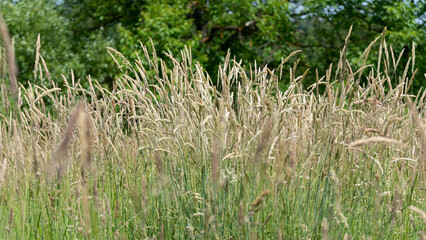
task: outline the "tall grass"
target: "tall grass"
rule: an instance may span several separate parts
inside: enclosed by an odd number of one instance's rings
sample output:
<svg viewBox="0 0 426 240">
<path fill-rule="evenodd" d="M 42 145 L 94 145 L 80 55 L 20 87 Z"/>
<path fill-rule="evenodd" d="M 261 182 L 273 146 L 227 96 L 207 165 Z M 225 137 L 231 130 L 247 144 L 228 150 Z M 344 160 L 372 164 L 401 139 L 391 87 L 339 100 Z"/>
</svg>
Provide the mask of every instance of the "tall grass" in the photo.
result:
<svg viewBox="0 0 426 240">
<path fill-rule="evenodd" d="M 403 73 L 394 72 L 399 63 L 383 34 L 365 51 L 357 68 L 348 64 L 344 47 L 337 68 L 331 65 L 312 86 L 303 86 L 303 79 L 309 72 L 301 73 L 297 68 L 299 61 L 288 63 L 299 51 L 284 59 L 278 70 L 243 66 L 228 55 L 219 69 L 218 84 L 214 86 L 210 77 L 199 64 L 192 60 L 190 49 L 183 49 L 179 60 L 169 54 L 169 59 L 160 59 L 142 45 L 143 54 L 133 64 L 114 49 L 108 50 L 122 71 L 111 92 L 95 80 L 87 77 L 88 87 L 84 87 L 81 80 L 63 78 L 66 86 L 59 88 L 48 74 L 46 65 L 37 51 L 35 80 L 24 87 L 19 83 L 15 111 L 10 110 L 8 98 L 2 97 L 0 121 L 0 238 L 5 239 L 203 239 L 424 239 L 426 230 L 425 209 L 426 190 L 425 91 L 421 88 L 416 96 L 407 94 L 415 73 L 414 60 L 408 62 Z M 365 65 L 369 53 L 381 55 L 376 66 Z M 10 89 L 4 75 L 1 82 L 2 95 Z M 283 91 L 278 88 L 279 81 L 290 82 L 289 88 Z M 372 51 L 373 44 L 380 44 L 379 53 Z"/>
</svg>

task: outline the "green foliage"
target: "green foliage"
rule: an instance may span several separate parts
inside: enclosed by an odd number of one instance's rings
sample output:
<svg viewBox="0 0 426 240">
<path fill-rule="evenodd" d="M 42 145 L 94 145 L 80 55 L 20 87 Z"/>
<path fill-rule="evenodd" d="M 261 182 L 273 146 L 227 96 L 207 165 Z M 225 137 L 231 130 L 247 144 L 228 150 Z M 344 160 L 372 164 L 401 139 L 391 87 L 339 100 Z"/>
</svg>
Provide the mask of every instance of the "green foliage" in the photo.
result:
<svg viewBox="0 0 426 240">
<path fill-rule="evenodd" d="M 380 0 L 376 1 L 356 0 L 345 1 L 317 0 L 290 1 L 274 0 L 257 0 L 249 1 L 228 0 L 222 1 L 188 0 L 173 1 L 167 0 L 153 1 L 105 0 L 65 0 L 61 1 L 47 0 L 6 0 L 0 6 L 0 11 L 7 13 L 5 17 L 15 38 L 18 61 L 22 78 L 21 82 L 31 81 L 34 59 L 34 44 L 38 32 L 42 37 L 42 56 L 51 64 L 49 68 L 54 76 L 74 70 L 79 79 L 89 74 L 102 83 L 111 87 L 117 72 L 112 66 L 113 61 L 106 51 L 106 47 L 113 47 L 133 59 L 142 54 L 139 41 L 146 45 L 151 37 L 157 50 L 157 55 L 164 57 L 164 53 L 169 52 L 179 58 L 181 49 L 185 46 L 191 47 L 193 55 L 212 76 L 212 80 L 216 82 L 217 66 L 224 61 L 228 49 L 238 62 L 241 58 L 244 64 L 256 62 L 258 66 L 268 65 L 273 68 L 279 66 L 283 57 L 296 50 L 303 49 L 301 71 L 327 68 L 329 64 L 337 62 L 349 28 L 354 25 L 347 51 L 352 57 L 348 60 L 352 67 L 357 66 L 364 49 L 387 27 L 387 44 L 392 46 L 398 57 L 400 51 L 404 50 L 399 66 L 402 70 L 409 59 L 413 41 L 417 51 L 416 60 L 419 69 L 412 88 L 426 87 L 423 74 L 426 70 L 425 44 L 426 32 L 424 27 L 426 4 L 422 1 L 402 1 Z M 368 63 L 376 63 L 380 54 L 374 54 L 374 58 L 369 58 Z M 308 76 L 305 80 L 305 85 L 314 82 L 315 78 Z M 377 43 L 371 51 L 378 52 L 379 48 Z M 283 88 L 290 83 L 280 83 Z"/>
<path fill-rule="evenodd" d="M 135 58 L 135 49 L 140 49 L 140 41 L 144 44 L 148 43 L 150 38 L 152 39 L 155 44 L 156 48 L 161 49 L 159 53 L 170 51 L 175 55 L 179 54 L 180 50 L 187 46 L 195 48 L 199 47 L 199 38 L 195 35 L 194 37 L 195 29 L 191 20 L 185 17 L 189 13 L 189 9 L 182 3 L 171 1 L 153 1 L 152 3 L 144 6 L 143 7 L 139 15 L 137 23 L 131 26 L 127 26 L 119 25 L 118 29 L 121 37 L 118 49 L 127 53 L 131 56 Z"/>
<path fill-rule="evenodd" d="M 265 3 L 245 1 L 229 1 L 216 2 L 196 1 L 155 1 L 148 3 L 142 8 L 137 24 L 129 26 L 120 25 L 120 32 L 124 39 L 120 41 L 120 48 L 130 56 L 135 49 L 139 40 L 146 44 L 151 37 L 159 54 L 170 51 L 175 55 L 180 56 L 179 51 L 185 45 L 191 47 L 193 54 L 202 65 L 211 73 L 215 74 L 218 66 L 225 58 L 227 50 L 231 50 L 236 59 L 244 59 L 245 63 L 256 61 L 261 64 L 276 64 L 280 62 L 282 57 L 290 51 L 288 47 L 279 44 L 284 39 L 291 40 L 291 23 L 288 17 L 288 4 L 277 1 L 269 1 Z"/>
<path fill-rule="evenodd" d="M 14 39 L 16 61 L 19 67 L 19 81 L 25 84 L 29 81 L 32 82 L 35 80 L 33 75 L 35 58 L 37 35 L 41 34 L 41 55 L 44 59 L 51 74 L 55 81 L 60 81 L 60 74 L 65 74 L 69 73 L 71 69 L 84 73 L 84 65 L 79 61 L 79 57 L 82 53 L 72 51 L 71 45 L 73 36 L 70 27 L 70 20 L 62 15 L 57 11 L 57 7 L 52 1 L 44 0 L 25 0 L 17 1 L 8 0 L 0 2 L 0 10 L 3 14 L 11 35 Z"/>
<path fill-rule="evenodd" d="M 404 54 L 401 60 L 400 69 L 404 69 L 412 50 L 411 43 L 414 42 L 416 47 L 416 64 L 419 68 L 414 88 L 426 87 L 426 82 L 423 75 L 426 71 L 426 59 L 425 55 L 426 37 L 426 30 L 424 27 L 426 3 L 419 1 L 416 3 L 408 1 L 392 1 L 388 0 L 368 1 L 359 0 L 345 1 L 341 0 L 337 1 L 325 0 L 307 0 L 299 4 L 303 6 L 306 17 L 298 20 L 307 29 L 301 33 L 307 38 L 299 37 L 301 44 L 306 46 L 313 45 L 306 51 L 308 58 L 308 65 L 311 67 L 318 67 L 322 69 L 332 62 L 336 62 L 339 56 L 339 50 L 344 46 L 344 38 L 350 26 L 353 25 L 353 31 L 350 39 L 348 51 L 352 56 L 349 61 L 352 66 L 359 65 L 358 61 L 364 50 L 370 43 L 371 39 L 378 37 L 387 26 L 387 44 L 391 46 L 397 54 L 394 58 L 398 58 L 399 53 L 404 49 Z M 378 59 L 379 54 L 374 54 L 366 63 L 376 64 Z M 379 53 L 379 43 L 373 49 L 374 53 Z"/>
</svg>

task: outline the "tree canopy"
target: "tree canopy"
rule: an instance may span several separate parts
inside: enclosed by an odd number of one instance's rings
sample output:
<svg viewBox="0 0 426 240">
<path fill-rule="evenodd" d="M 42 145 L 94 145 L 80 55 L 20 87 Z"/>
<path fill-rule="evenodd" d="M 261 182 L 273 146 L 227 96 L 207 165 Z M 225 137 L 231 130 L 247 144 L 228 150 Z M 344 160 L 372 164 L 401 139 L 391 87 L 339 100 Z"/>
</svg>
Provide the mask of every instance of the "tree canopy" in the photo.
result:
<svg viewBox="0 0 426 240">
<path fill-rule="evenodd" d="M 14 38 L 17 60 L 19 65 L 21 82 L 33 81 L 36 35 L 41 34 L 41 52 L 53 76 L 60 81 L 60 74 L 69 74 L 71 68 L 82 79 L 89 74 L 105 85 L 111 85 L 117 72 L 112 59 L 107 53 L 106 47 L 111 47 L 132 58 L 136 58 L 136 53 L 143 54 L 139 42 L 150 45 L 150 37 L 159 56 L 169 52 L 178 58 L 180 50 L 186 46 L 191 47 L 193 56 L 211 75 L 214 81 L 219 65 L 224 59 L 229 49 L 236 60 L 248 64 L 256 61 L 258 66 L 267 65 L 273 68 L 278 66 L 283 58 L 295 50 L 303 49 L 301 65 L 304 69 L 326 69 L 329 64 L 338 60 L 349 28 L 353 25 L 348 51 L 349 63 L 355 66 L 366 47 L 387 28 L 387 44 L 391 45 L 396 53 L 404 51 L 400 65 L 403 69 L 411 54 L 412 46 L 416 49 L 416 64 L 419 69 L 412 88 L 426 87 L 426 82 L 423 75 L 426 71 L 425 43 L 426 39 L 426 5 L 423 1 L 363 0 L 286 0 L 265 0 L 249 1 L 229 0 L 217 1 L 195 0 L 148 0 L 142 1 L 120 0 L 5 0 L 0 5 L 0 9 Z M 374 62 L 378 60 L 371 58 L 367 61 Z M 372 50 L 379 51 L 378 45 Z M 284 88 L 287 83 L 281 83 Z"/>
</svg>

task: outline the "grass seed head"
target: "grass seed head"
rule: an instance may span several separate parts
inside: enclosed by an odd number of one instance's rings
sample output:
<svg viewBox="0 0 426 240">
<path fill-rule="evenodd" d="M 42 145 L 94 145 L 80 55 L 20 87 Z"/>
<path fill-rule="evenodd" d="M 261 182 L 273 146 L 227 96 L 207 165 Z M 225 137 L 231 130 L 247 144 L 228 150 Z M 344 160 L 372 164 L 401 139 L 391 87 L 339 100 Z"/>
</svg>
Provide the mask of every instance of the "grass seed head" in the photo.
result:
<svg viewBox="0 0 426 240">
<path fill-rule="evenodd" d="M 256 212 L 260 210 L 263 202 L 264 202 L 264 198 L 268 196 L 270 193 L 270 191 L 268 190 L 263 191 L 254 201 L 253 201 L 251 205 L 254 212 Z"/>
</svg>

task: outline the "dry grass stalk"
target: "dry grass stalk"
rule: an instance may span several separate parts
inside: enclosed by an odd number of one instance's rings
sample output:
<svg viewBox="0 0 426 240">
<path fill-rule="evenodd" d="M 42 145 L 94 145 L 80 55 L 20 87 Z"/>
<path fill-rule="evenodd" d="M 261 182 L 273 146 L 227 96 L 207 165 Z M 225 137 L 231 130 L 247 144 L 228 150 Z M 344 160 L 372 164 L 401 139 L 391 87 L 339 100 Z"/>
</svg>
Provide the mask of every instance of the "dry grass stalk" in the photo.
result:
<svg viewBox="0 0 426 240">
<path fill-rule="evenodd" d="M 11 232 L 11 231 L 14 227 L 14 211 L 12 206 L 9 211 L 9 215 L 8 226 L 6 228 L 9 233 Z"/>
<path fill-rule="evenodd" d="M 204 233 L 205 235 L 203 236 L 207 237 L 208 235 L 210 223 L 210 212 L 208 208 L 205 208 L 204 213 L 204 224 L 205 222 Z"/>
<path fill-rule="evenodd" d="M 38 34 L 36 42 L 36 50 L 35 61 L 34 72 L 33 70 L 34 74 L 34 80 L 37 79 L 37 73 L 39 66 L 40 50 L 41 46 L 40 39 L 40 34 Z"/>
<path fill-rule="evenodd" d="M 81 198 L 83 207 L 82 216 L 83 214 L 82 223 L 84 232 L 83 232 L 85 236 L 86 236 L 90 235 L 91 231 L 91 220 L 90 205 L 89 201 L 90 197 L 89 195 L 89 191 L 86 184 L 83 183 L 82 190 L 83 193 Z"/>
<path fill-rule="evenodd" d="M 120 202 L 118 198 L 115 203 L 115 207 L 114 216 L 117 220 L 118 216 L 120 209 Z"/>
<path fill-rule="evenodd" d="M 104 191 L 104 195 L 105 205 L 106 211 L 108 215 L 108 217 L 110 221 L 112 220 L 111 215 L 111 210 L 110 203 L 107 196 L 105 192 Z"/>
<path fill-rule="evenodd" d="M 290 130 L 289 135 L 290 135 L 289 152 L 289 157 L 290 161 L 289 163 L 289 167 L 291 171 L 292 176 L 294 177 L 296 173 L 298 161 L 297 154 L 297 142 L 295 134 L 296 134 L 295 130 L 292 128 L 296 128 L 294 126 L 290 126 Z"/>
<path fill-rule="evenodd" d="M 377 75 L 381 74 L 380 73 L 380 68 L 382 53 L 383 47 L 384 49 L 385 42 L 385 38 L 387 30 L 387 27 L 385 27 L 381 35 L 381 41 L 379 49 L 379 53 L 377 66 Z"/>
<path fill-rule="evenodd" d="M 84 111 L 82 110 L 79 115 L 78 118 L 79 133 L 80 139 L 81 157 L 82 171 L 82 175 L 84 182 L 85 180 L 85 172 L 90 172 L 91 170 L 91 160 L 92 156 L 91 155 L 93 143 L 93 137 L 91 131 L 91 123 L 89 115 Z"/>
<path fill-rule="evenodd" d="M 241 227 L 242 226 L 243 226 L 245 220 L 244 205 L 242 201 L 241 201 L 239 205 L 238 217 L 238 221 Z"/>
<path fill-rule="evenodd" d="M 144 175 L 142 175 L 141 178 L 142 191 L 141 194 L 141 205 L 143 210 L 145 210 L 145 206 L 146 206 L 148 200 L 147 191 L 147 186 L 146 179 Z"/>
<path fill-rule="evenodd" d="M 6 158 L 4 158 L 1 169 L 0 176 L 0 191 L 5 182 L 7 171 L 7 166 L 8 162 Z"/>
<path fill-rule="evenodd" d="M 414 75 L 415 61 L 415 52 L 416 46 L 415 48 L 415 43 L 413 40 L 412 45 L 412 72 Z"/>
<path fill-rule="evenodd" d="M 263 154 L 265 150 L 268 145 L 272 129 L 273 126 L 272 125 L 273 121 L 271 117 L 268 117 L 268 118 L 265 122 L 262 129 L 262 133 L 261 135 L 255 151 L 255 154 L 254 163 L 257 165 L 262 162 Z"/>
<path fill-rule="evenodd" d="M 161 177 L 163 173 L 163 163 L 160 151 L 158 150 L 154 150 L 155 165 L 157 170 L 157 172 L 159 175 Z"/>
<path fill-rule="evenodd" d="M 400 211 L 401 194 L 400 190 L 398 186 L 396 186 L 395 192 L 393 198 L 391 212 L 391 218 L 392 222 L 394 222 L 397 215 Z"/>
<path fill-rule="evenodd" d="M 46 63 L 43 57 L 40 55 L 40 58 L 46 75 L 46 78 L 50 81 L 48 82 L 52 82 L 51 76 L 49 71 L 48 70 Z"/>
<path fill-rule="evenodd" d="M 61 90 L 61 88 L 51 88 L 53 89 L 49 89 L 45 91 L 41 94 L 40 93 L 34 101 L 34 104 L 38 102 L 40 100 L 45 96 L 48 96 L 52 94 L 50 93 L 56 92 Z"/>
<path fill-rule="evenodd" d="M 82 182 L 82 195 L 83 215 L 84 225 L 83 223 L 84 235 L 86 236 L 90 235 L 91 231 L 91 223 L 90 204 L 89 200 L 91 197 L 89 193 L 89 188 L 87 185 L 88 179 L 88 175 L 93 172 L 91 166 L 92 157 L 93 137 L 91 131 L 91 123 L 89 115 L 82 108 L 82 102 L 81 105 L 80 112 L 78 115 L 78 121 L 80 141 L 80 161 L 82 165 L 81 168 Z M 95 202 L 98 203 L 98 194 L 97 192 L 96 177 L 93 182 L 94 183 L 93 190 L 94 194 Z"/>
<path fill-rule="evenodd" d="M 345 43 L 343 49 L 340 54 L 340 59 L 337 68 L 336 73 L 336 77 L 337 79 L 337 74 L 339 71 L 340 69 L 340 81 L 343 82 L 346 70 L 346 56 L 349 40 L 352 30 L 353 25 L 351 25 L 347 35 L 345 39 Z"/>
<path fill-rule="evenodd" d="M 56 161 L 57 169 L 57 181 L 60 181 L 62 178 L 66 167 L 66 163 L 64 162 L 65 154 L 66 156 L 67 149 L 72 137 L 72 132 L 77 122 L 79 115 L 82 110 L 83 106 L 84 105 L 80 102 L 75 109 L 72 115 L 71 116 L 67 126 L 63 137 L 62 140 L 56 150 L 53 154 L 53 160 Z"/>
<path fill-rule="evenodd" d="M 271 192 L 269 190 L 265 190 L 253 201 L 251 205 L 253 213 L 255 213 L 259 211 L 262 207 L 262 204 L 264 200 L 264 198 L 268 196 Z"/>
<path fill-rule="evenodd" d="M 286 164 L 286 156 L 288 156 L 289 146 L 289 145 L 286 140 L 287 133 L 286 131 L 281 134 L 281 139 L 278 148 L 276 152 L 276 157 L 277 177 L 277 181 L 278 185 L 277 185 L 276 190 L 278 190 L 278 186 L 279 186 L 281 185 L 284 180 L 284 176 L 289 176 L 289 169 L 287 165 Z"/>
<path fill-rule="evenodd" d="M 358 140 L 353 142 L 348 145 L 349 149 L 364 145 L 374 143 L 383 143 L 396 144 L 401 145 L 401 142 L 390 138 L 377 136 L 378 137 L 374 137 L 363 139 Z"/>
<path fill-rule="evenodd" d="M 425 221 L 426 221 L 426 212 L 414 206 L 409 206 L 409 209 L 418 214 L 419 214 L 420 217 Z"/>
<path fill-rule="evenodd" d="M 164 225 L 162 222 L 161 226 L 160 231 L 158 234 L 160 240 L 164 240 L 165 239 L 164 232 Z"/>
<path fill-rule="evenodd" d="M 2 38 L 4 45 L 5 48 L 8 65 L 10 80 L 10 91 L 12 95 L 16 95 L 17 91 L 17 82 L 18 68 L 14 58 L 14 52 L 13 47 L 7 26 L 4 19 L 2 15 L 0 13 L 0 34 Z"/>
<path fill-rule="evenodd" d="M 219 189 L 218 190 L 220 178 L 220 162 L 218 154 L 218 150 L 217 145 L 215 140 L 213 139 L 211 142 L 211 171 L 213 187 L 213 190 L 217 193 Z"/>
<path fill-rule="evenodd" d="M 408 92 L 412 85 L 414 81 L 414 77 L 415 77 L 418 71 L 418 68 L 416 68 L 416 69 L 413 73 L 409 81 L 408 80 L 408 85 L 406 89 L 406 92 Z"/>
<path fill-rule="evenodd" d="M 411 111 L 412 119 L 416 128 L 416 130 L 420 140 L 420 161 L 419 163 L 424 172 L 426 172 L 426 128 L 422 125 L 424 125 L 422 120 L 420 118 L 418 113 L 416 109 L 413 105 L 410 98 L 409 100 L 408 96 L 406 99 L 407 100 L 407 104 L 408 106 Z"/>
<path fill-rule="evenodd" d="M 328 223 L 327 218 L 324 218 L 321 225 L 323 237 L 323 240 L 328 240 L 328 233 L 329 227 Z"/>
<path fill-rule="evenodd" d="M 384 137 L 384 135 L 380 130 L 373 128 L 365 128 L 364 131 L 366 134 L 372 133 L 376 133 L 383 137 Z"/>
</svg>

